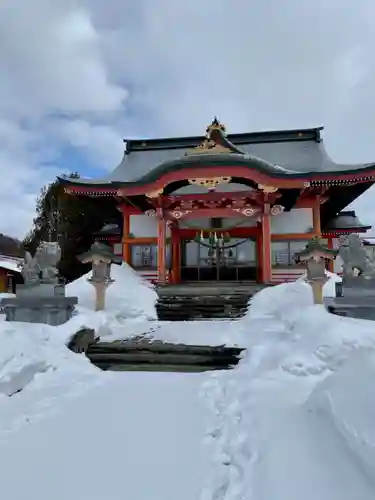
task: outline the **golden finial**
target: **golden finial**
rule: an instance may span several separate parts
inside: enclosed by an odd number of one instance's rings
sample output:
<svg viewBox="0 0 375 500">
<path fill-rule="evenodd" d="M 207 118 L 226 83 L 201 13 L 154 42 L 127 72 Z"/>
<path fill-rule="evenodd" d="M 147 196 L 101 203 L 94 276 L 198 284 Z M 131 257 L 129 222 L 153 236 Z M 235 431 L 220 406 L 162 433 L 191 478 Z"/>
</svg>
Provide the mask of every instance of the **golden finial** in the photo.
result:
<svg viewBox="0 0 375 500">
<path fill-rule="evenodd" d="M 219 121 L 216 116 L 215 116 L 210 125 L 206 128 L 206 133 L 208 137 L 213 130 L 219 130 L 224 134 L 226 134 L 226 127 L 222 124 Z"/>
</svg>

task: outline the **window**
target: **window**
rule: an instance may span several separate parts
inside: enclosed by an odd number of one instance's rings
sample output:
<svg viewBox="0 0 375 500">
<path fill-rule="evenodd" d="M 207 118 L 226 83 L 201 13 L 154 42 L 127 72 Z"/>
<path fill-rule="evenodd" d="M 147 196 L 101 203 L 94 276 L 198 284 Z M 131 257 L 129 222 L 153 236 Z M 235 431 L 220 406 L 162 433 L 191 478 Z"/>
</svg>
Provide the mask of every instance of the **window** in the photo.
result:
<svg viewBox="0 0 375 500">
<path fill-rule="evenodd" d="M 272 260 L 272 266 L 276 267 L 291 266 L 296 265 L 294 257 L 296 253 L 302 250 L 306 247 L 307 241 L 303 240 L 297 240 L 299 241 L 292 240 L 294 241 L 278 241 L 272 242 L 271 248 Z"/>
<path fill-rule="evenodd" d="M 222 218 L 211 218 L 211 228 L 214 229 L 222 229 L 223 224 L 222 223 Z"/>
<path fill-rule="evenodd" d="M 135 268 L 149 268 L 156 269 L 157 265 L 157 245 L 131 245 L 131 265 Z"/>
<path fill-rule="evenodd" d="M 141 245 L 131 244 L 131 266 L 135 268 L 142 268 L 157 269 L 157 255 L 158 253 L 156 244 L 146 245 L 147 244 Z M 166 265 L 169 269 L 171 265 L 171 247 L 168 243 L 166 246 Z"/>
</svg>

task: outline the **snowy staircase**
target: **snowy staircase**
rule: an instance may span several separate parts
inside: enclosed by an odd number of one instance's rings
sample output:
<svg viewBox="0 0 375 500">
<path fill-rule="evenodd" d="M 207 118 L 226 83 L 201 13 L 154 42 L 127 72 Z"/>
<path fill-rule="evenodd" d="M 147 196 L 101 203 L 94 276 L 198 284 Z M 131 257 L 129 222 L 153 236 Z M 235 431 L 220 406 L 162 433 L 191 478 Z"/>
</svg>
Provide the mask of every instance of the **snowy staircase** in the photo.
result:
<svg viewBox="0 0 375 500">
<path fill-rule="evenodd" d="M 157 302 L 156 307 L 159 320 L 168 321 L 183 321 L 203 319 L 236 319 L 244 316 L 247 310 L 248 297 L 241 295 L 213 296 L 207 295 L 205 296 L 192 297 L 190 296 L 180 296 L 160 297 Z"/>
<path fill-rule="evenodd" d="M 170 372 L 200 372 L 212 370 L 227 370 L 238 364 L 243 348 L 223 346 L 211 346 L 170 343 L 146 338 L 142 335 L 124 340 L 109 342 L 97 340 L 94 329 L 82 328 L 72 337 L 67 348 L 76 353 L 84 353 L 94 365 L 103 370 L 118 371 L 147 371 Z"/>
<path fill-rule="evenodd" d="M 205 284 L 195 285 L 173 285 L 158 288 L 158 300 L 156 304 L 156 308 L 159 320 L 168 321 L 178 321 L 201 320 L 214 319 L 212 320 L 229 319 L 237 319 L 243 317 L 247 312 L 249 300 L 253 294 L 261 288 L 256 285 L 223 284 L 219 283 L 215 284 L 210 283 L 209 285 Z"/>
<path fill-rule="evenodd" d="M 217 370 L 230 369 L 238 363 L 242 349 L 233 347 L 220 346 L 216 347 L 165 343 L 159 341 L 130 340 L 117 342 L 98 342 L 90 345 L 86 353 L 91 362 L 103 370 L 122 371 L 152 371 L 175 372 L 201 372 L 211 370 Z"/>
</svg>

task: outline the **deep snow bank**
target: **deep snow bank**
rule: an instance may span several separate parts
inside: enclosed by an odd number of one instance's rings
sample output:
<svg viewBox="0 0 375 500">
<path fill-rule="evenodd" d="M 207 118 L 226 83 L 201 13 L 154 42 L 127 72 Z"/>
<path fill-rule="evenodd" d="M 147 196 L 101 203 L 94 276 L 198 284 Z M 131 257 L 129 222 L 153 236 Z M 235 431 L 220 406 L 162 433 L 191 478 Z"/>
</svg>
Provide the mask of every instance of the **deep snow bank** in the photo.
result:
<svg viewBox="0 0 375 500">
<path fill-rule="evenodd" d="M 251 307 L 249 308 L 248 318 L 268 316 L 288 319 L 290 320 L 294 313 L 305 307 L 309 306 L 313 304 L 313 297 L 311 287 L 305 282 L 303 276 L 294 282 L 282 284 L 264 289 L 255 295 L 250 302 Z M 323 288 L 323 295 L 327 297 L 331 297 L 335 296 L 335 283 L 342 280 L 339 276 L 335 274 L 327 272 L 328 281 Z"/>
<path fill-rule="evenodd" d="M 113 265 L 112 270 L 112 275 L 115 281 L 107 290 L 106 311 L 94 312 L 94 288 L 87 281 L 90 273 L 80 278 L 67 286 L 67 295 L 78 296 L 78 303 L 77 312 L 70 321 L 57 327 L 40 324 L 4 322 L 4 315 L 0 315 L 0 394 L 11 395 L 24 388 L 39 374 L 59 370 L 66 370 L 92 373 L 97 370 L 86 358 L 72 353 L 67 349 L 66 345 L 75 333 L 83 327 L 94 329 L 98 336 L 104 336 L 120 330 L 124 332 L 123 337 L 129 337 L 147 331 L 147 320 L 156 318 L 155 304 L 156 294 L 151 284 L 141 279 L 128 265 L 124 264 L 120 266 Z"/>
<path fill-rule="evenodd" d="M 121 265 L 112 265 L 111 272 L 112 277 L 115 281 L 108 289 L 106 295 L 106 312 L 114 314 L 120 318 L 132 318 L 141 316 L 147 318 L 152 319 L 156 318 L 155 302 L 158 297 L 152 285 L 142 278 L 129 266 L 125 262 Z M 95 303 L 95 294 L 94 287 L 86 281 L 91 276 L 91 272 L 70 283 L 67 287 L 67 295 L 74 296 L 78 296 L 79 300 L 78 305 L 78 310 L 84 312 L 93 311 Z"/>
<path fill-rule="evenodd" d="M 330 422 L 343 439 L 349 450 L 354 453 L 361 465 L 375 484 L 375 383 L 375 354 L 373 348 L 361 347 L 341 369 L 326 379 L 323 383 L 319 384 L 311 396 L 308 403 L 309 408 L 319 412 Z M 375 337 L 375 331 L 372 336 Z"/>
<path fill-rule="evenodd" d="M 206 386 L 206 395 L 215 423 L 208 430 L 213 460 L 207 486 L 212 499 L 218 491 L 226 490 L 230 498 L 293 500 L 317 500 L 335 500 L 372 499 L 375 482 L 374 444 L 375 440 L 374 390 L 368 380 L 374 379 L 375 361 L 370 354 L 367 363 L 356 359 L 363 352 L 374 352 L 375 340 L 375 323 L 332 315 L 321 306 L 313 305 L 311 290 L 301 279 L 294 283 L 285 284 L 266 289 L 255 296 L 251 302 L 250 311 L 241 323 L 244 333 L 243 340 L 247 350 L 238 367 L 230 372 L 215 374 Z M 336 276 L 332 275 L 324 290 L 326 295 L 333 295 Z"/>
<path fill-rule="evenodd" d="M 95 373 L 99 370 L 83 355 L 77 355 L 67 349 L 66 343 L 74 332 L 64 324 L 59 327 L 53 327 L 46 325 L 0 321 L 0 393 L 9 396 L 23 389 L 39 374 L 60 370 L 81 373 Z"/>
</svg>

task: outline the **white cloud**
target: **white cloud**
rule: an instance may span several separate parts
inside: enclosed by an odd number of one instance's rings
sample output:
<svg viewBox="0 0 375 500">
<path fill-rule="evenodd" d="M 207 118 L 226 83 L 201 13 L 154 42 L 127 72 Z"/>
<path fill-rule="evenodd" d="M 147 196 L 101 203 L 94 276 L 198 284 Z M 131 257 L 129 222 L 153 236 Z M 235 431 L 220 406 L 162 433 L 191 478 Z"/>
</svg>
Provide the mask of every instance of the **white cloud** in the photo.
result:
<svg viewBox="0 0 375 500">
<path fill-rule="evenodd" d="M 98 126 L 93 122 L 97 113 L 110 114 L 121 109 L 127 97 L 126 89 L 112 82 L 111 77 L 101 52 L 99 35 L 91 20 L 89 11 L 76 2 L 65 0 L 54 2 L 47 0 L 30 0 L 22 5 L 6 0 L 0 3 L 0 105 L 0 169 L 2 176 L 0 191 L 0 231 L 21 236 L 29 229 L 34 213 L 36 196 L 43 184 L 53 179 L 59 171 L 52 163 L 59 157 L 59 148 L 71 144 L 87 148 L 95 159 L 98 152 L 100 162 L 112 161 L 115 155 L 111 151 L 106 158 L 102 148 L 114 149 L 115 137 L 121 138 L 120 133 L 115 131 L 115 123 L 110 127 Z M 83 144 L 76 144 L 79 138 L 73 135 L 74 129 L 78 132 L 77 124 L 81 124 L 81 143 L 83 129 L 86 138 Z M 59 115 L 64 117 L 60 128 L 54 126 Z M 101 132 L 104 136 L 104 142 L 98 140 Z M 60 130 L 60 135 L 55 134 L 56 130 Z"/>
<path fill-rule="evenodd" d="M 224 0 L 140 0 L 136 2 L 129 0 L 58 0 L 29 0 L 21 5 L 9 0 L 0 2 L 0 168 L 7 170 L 7 194 L 0 186 L 0 211 L 11 215 L 0 219 L 0 232 L 10 228 L 12 233 L 22 235 L 31 221 L 32 201 L 40 184 L 55 174 L 55 162 L 62 147 L 72 145 L 105 170 L 116 166 L 122 152 L 121 136 L 198 134 L 215 114 L 234 132 L 277 128 L 306 127 L 324 124 L 326 148 L 333 158 L 342 162 L 375 161 L 375 144 L 373 138 L 375 122 L 375 70 L 372 64 L 372 55 L 375 50 L 375 34 L 372 23 L 375 12 L 375 4 L 370 0 L 318 0 L 314 2 L 298 2 L 294 0 L 239 0 L 235 3 Z M 371 192 L 357 207 L 373 207 Z M 17 194 L 17 209 L 12 208 L 11 190 Z"/>
</svg>

